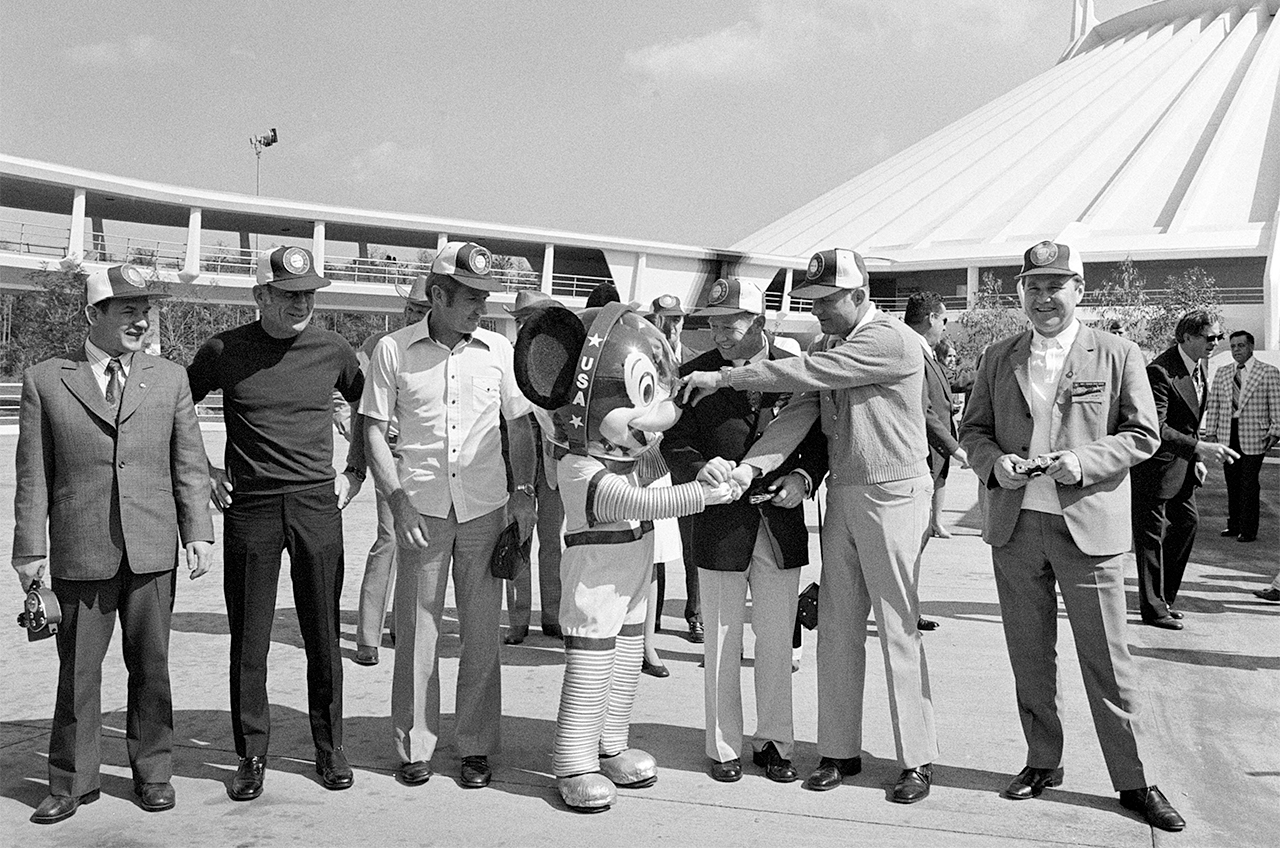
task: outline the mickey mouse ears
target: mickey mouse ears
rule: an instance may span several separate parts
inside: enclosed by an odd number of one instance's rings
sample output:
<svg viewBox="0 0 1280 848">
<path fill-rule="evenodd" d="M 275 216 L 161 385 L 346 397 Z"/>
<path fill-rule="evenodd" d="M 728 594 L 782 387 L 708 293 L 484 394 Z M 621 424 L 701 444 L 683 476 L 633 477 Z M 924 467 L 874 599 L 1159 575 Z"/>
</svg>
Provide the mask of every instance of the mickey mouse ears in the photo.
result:
<svg viewBox="0 0 1280 848">
<path fill-rule="evenodd" d="M 550 410 L 559 409 L 569 402 L 576 365 L 587 335 L 583 320 L 566 308 L 555 306 L 540 310 L 529 318 L 519 332 L 514 351 L 514 371 L 518 386 L 529 400 L 540 407 Z"/>
</svg>

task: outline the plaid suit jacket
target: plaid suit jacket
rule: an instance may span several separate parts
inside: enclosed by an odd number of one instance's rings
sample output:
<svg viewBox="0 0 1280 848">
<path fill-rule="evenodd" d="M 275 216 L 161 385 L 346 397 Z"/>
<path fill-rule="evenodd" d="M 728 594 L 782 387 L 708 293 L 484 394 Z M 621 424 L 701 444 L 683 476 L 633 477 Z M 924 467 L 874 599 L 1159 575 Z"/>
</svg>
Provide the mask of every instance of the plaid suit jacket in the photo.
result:
<svg viewBox="0 0 1280 848">
<path fill-rule="evenodd" d="M 1246 454 L 1261 454 L 1265 452 L 1267 437 L 1280 438 L 1280 369 L 1255 359 L 1246 373 L 1240 396 L 1239 430 L 1240 450 Z M 1214 377 L 1203 424 L 1207 440 L 1225 443 L 1230 439 L 1232 411 L 1232 383 L 1235 366 L 1233 362 L 1219 367 Z"/>
</svg>

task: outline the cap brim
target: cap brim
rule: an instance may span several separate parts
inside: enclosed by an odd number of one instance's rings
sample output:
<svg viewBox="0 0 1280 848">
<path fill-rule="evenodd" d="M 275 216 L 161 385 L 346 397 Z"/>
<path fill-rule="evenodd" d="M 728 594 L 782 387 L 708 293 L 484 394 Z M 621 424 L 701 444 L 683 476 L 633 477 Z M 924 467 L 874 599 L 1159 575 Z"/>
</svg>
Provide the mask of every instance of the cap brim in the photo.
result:
<svg viewBox="0 0 1280 848">
<path fill-rule="evenodd" d="M 682 309 L 670 308 L 672 309 L 661 309 L 654 312 L 648 313 L 660 317 L 684 317 L 690 314 Z"/>
<path fill-rule="evenodd" d="M 822 298 L 843 291 L 853 291 L 856 287 L 846 287 L 815 284 L 792 289 L 790 296 L 810 300 Z"/>
<path fill-rule="evenodd" d="M 1084 276 L 1080 272 L 1064 269 L 1042 267 L 1044 268 L 1035 268 L 1022 272 L 1015 276 L 1015 279 L 1031 276 L 1045 275 L 1060 276 Z"/>
<path fill-rule="evenodd" d="M 171 293 L 160 291 L 150 291 L 133 289 L 128 292 L 118 294 L 114 293 L 90 303 L 89 305 L 96 305 L 109 300 L 118 300 L 147 299 L 152 300 L 169 299 L 173 297 Z"/>
<path fill-rule="evenodd" d="M 492 293 L 504 290 L 504 283 L 491 277 L 474 277 L 456 273 L 447 275 L 459 283 L 471 288 Z"/>
<path fill-rule="evenodd" d="M 332 283 L 327 279 L 314 274 L 304 276 L 273 280 L 266 284 L 285 291 L 314 291 L 328 286 Z"/>
<path fill-rule="evenodd" d="M 688 314 L 692 317 L 709 317 L 739 314 L 746 314 L 757 315 L 761 314 L 752 310 L 740 307 L 732 307 L 712 306 L 694 310 L 694 311 Z"/>
</svg>

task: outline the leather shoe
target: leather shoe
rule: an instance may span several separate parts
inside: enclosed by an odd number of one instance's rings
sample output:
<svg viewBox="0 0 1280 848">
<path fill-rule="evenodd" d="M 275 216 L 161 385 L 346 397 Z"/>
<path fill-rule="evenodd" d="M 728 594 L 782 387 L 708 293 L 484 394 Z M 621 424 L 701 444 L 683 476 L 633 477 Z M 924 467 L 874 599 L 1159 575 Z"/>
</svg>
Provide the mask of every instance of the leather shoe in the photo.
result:
<svg viewBox="0 0 1280 848">
<path fill-rule="evenodd" d="M 1255 542 L 1257 538 L 1256 534 L 1242 534 L 1237 537 L 1237 541 L 1241 543 L 1250 543 Z"/>
<path fill-rule="evenodd" d="M 486 756 L 479 755 L 462 757 L 461 776 L 460 783 L 463 788 L 483 788 L 489 785 L 491 778 L 491 770 Z"/>
<path fill-rule="evenodd" d="M 895 803 L 910 804 L 923 800 L 929 795 L 932 776 L 932 764 L 925 764 L 915 768 L 904 769 L 893 789 L 890 799 Z"/>
<path fill-rule="evenodd" d="M 430 760 L 421 760 L 403 763 L 397 768 L 396 777 L 402 784 L 413 786 L 424 784 L 429 780 L 432 775 Z"/>
<path fill-rule="evenodd" d="M 1025 800 L 1037 797 L 1041 794 L 1044 788 L 1061 786 L 1064 776 L 1064 769 L 1060 767 L 1052 769 L 1044 769 L 1029 767 L 1025 767 L 1012 781 L 1003 793 L 1005 797 L 1014 800 Z"/>
<path fill-rule="evenodd" d="M 1261 590 L 1256 590 L 1252 593 L 1257 597 L 1264 600 L 1272 602 L 1280 602 L 1280 590 L 1269 587 L 1267 589 Z"/>
<path fill-rule="evenodd" d="M 1185 627 L 1182 622 L 1171 615 L 1166 615 L 1157 618 L 1144 620 L 1144 623 L 1159 628 L 1173 630 L 1181 630 Z"/>
<path fill-rule="evenodd" d="M 563 637 L 563 629 L 556 623 L 543 622 L 541 627 L 542 633 L 546 636 L 559 639 Z"/>
<path fill-rule="evenodd" d="M 719 782 L 737 782 L 742 776 L 742 766 L 739 758 L 734 758 L 726 761 L 711 760 L 709 770 L 710 777 Z"/>
<path fill-rule="evenodd" d="M 688 622 L 689 634 L 689 642 L 696 644 L 702 644 L 705 640 L 705 631 L 702 621 L 692 620 Z"/>
<path fill-rule="evenodd" d="M 937 629 L 941 626 L 939 622 L 921 617 L 917 622 L 917 629 L 921 631 L 932 631 Z"/>
<path fill-rule="evenodd" d="M 827 791 L 841 785 L 843 778 L 856 775 L 861 771 L 862 765 L 861 756 L 850 758 L 837 758 L 821 757 L 818 767 L 804 782 L 804 788 L 815 791 Z"/>
<path fill-rule="evenodd" d="M 242 757 L 227 793 L 231 799 L 237 801 L 247 801 L 252 800 L 260 796 L 263 790 L 266 760 L 265 756 Z"/>
<path fill-rule="evenodd" d="M 670 673 L 666 666 L 660 663 L 651 663 L 646 659 L 642 659 L 642 672 L 656 678 L 665 678 L 669 677 Z"/>
<path fill-rule="evenodd" d="M 176 803 L 176 797 L 174 788 L 170 782 L 156 783 L 143 783 L 135 782 L 134 790 L 140 801 L 141 808 L 149 812 L 157 812 L 172 809 Z"/>
<path fill-rule="evenodd" d="M 1219 536 L 1226 538 L 1235 537 L 1239 535 L 1239 533 L 1232 529 L 1228 528 L 1220 532 Z"/>
<path fill-rule="evenodd" d="M 1180 621 L 1184 619 L 1184 615 L 1181 611 L 1177 610 L 1170 606 L 1168 609 L 1168 614 L 1173 618 Z"/>
<path fill-rule="evenodd" d="M 791 761 L 782 757 L 774 742 L 770 741 L 759 751 L 753 752 L 753 761 L 755 765 L 764 768 L 766 777 L 774 782 L 789 783 L 798 779 L 798 774 Z"/>
<path fill-rule="evenodd" d="M 95 789 L 83 795 L 74 797 L 49 795 L 42 801 L 30 818 L 31 822 L 38 824 L 53 824 L 64 820 L 74 815 L 80 805 L 95 802 L 100 796 L 100 790 Z"/>
<path fill-rule="evenodd" d="M 378 648 L 371 646 L 359 646 L 353 658 L 356 664 L 364 666 L 373 666 L 378 664 L 380 660 L 379 655 Z"/>
<path fill-rule="evenodd" d="M 528 626 L 514 627 L 509 628 L 508 632 L 503 638 L 503 643 L 509 645 L 517 645 L 522 644 L 528 634 Z"/>
<path fill-rule="evenodd" d="M 327 752 L 317 751 L 316 758 L 316 772 L 320 776 L 322 784 L 327 790 L 342 790 L 352 787 L 354 780 L 354 775 L 341 746 Z"/>
<path fill-rule="evenodd" d="M 1174 832 L 1181 831 L 1185 828 L 1185 821 L 1155 785 L 1139 789 L 1123 790 L 1119 793 L 1121 806 L 1141 814 L 1149 825 L 1162 830 Z"/>
</svg>

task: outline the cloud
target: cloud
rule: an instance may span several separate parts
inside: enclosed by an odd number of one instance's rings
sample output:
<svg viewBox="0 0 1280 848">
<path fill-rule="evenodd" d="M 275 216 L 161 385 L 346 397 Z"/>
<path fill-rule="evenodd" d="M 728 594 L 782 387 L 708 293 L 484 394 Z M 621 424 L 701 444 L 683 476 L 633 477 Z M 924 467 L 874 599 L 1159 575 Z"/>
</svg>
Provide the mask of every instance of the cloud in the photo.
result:
<svg viewBox="0 0 1280 848">
<path fill-rule="evenodd" d="M 425 147 L 405 147 L 394 141 L 385 141 L 359 152 L 350 159 L 348 177 L 351 182 L 358 184 L 416 184 L 424 182 L 429 175 L 432 157 L 429 149 Z"/>
<path fill-rule="evenodd" d="M 76 66 L 94 68 L 132 66 L 149 69 L 178 62 L 181 54 L 176 47 L 144 34 L 129 37 L 122 41 L 107 41 L 69 48 L 67 52 L 69 61 Z"/>
</svg>

